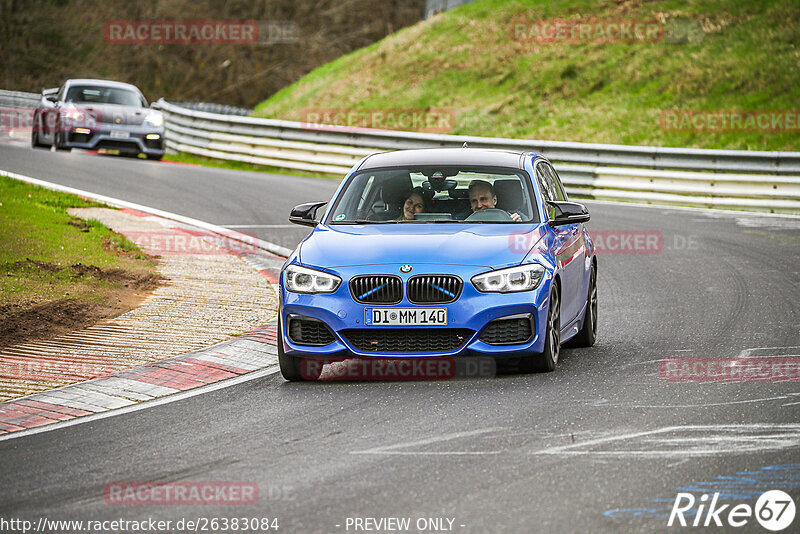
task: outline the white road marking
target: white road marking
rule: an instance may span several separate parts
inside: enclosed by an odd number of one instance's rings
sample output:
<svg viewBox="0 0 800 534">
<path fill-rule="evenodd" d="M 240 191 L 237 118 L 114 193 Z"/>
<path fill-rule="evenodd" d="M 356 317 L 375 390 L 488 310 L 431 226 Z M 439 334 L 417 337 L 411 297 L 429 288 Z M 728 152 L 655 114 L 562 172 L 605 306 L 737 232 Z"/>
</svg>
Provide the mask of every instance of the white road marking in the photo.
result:
<svg viewBox="0 0 800 534">
<path fill-rule="evenodd" d="M 682 458 L 726 454 L 761 453 L 771 450 L 777 450 L 800 447 L 800 424 L 753 424 L 751 425 L 694 425 L 665 427 L 660 429 L 601 438 L 586 442 L 552 447 L 533 452 L 535 454 L 581 456 L 640 457 L 673 457 Z M 632 445 L 619 450 L 586 450 L 590 447 L 609 445 L 633 441 Z M 666 436 L 662 437 L 665 433 L 700 432 L 701 436 L 672 437 Z M 637 444 L 638 438 L 648 438 Z M 658 450 L 658 446 L 673 447 Z"/>
<path fill-rule="evenodd" d="M 742 350 L 737 357 L 738 358 L 775 357 L 781 357 L 800 356 L 800 346 L 788 346 L 784 347 L 762 347 L 750 348 Z M 755 355 L 756 352 L 768 351 L 768 354 L 759 355 Z M 788 352 L 783 354 L 774 354 L 773 351 Z"/>
<path fill-rule="evenodd" d="M 220 226 L 177 214 L 90 192 L 53 183 L 12 172 L 0 170 L 0 175 L 41 186 L 53 190 L 74 194 L 101 202 L 112 206 L 140 211 L 207 230 L 250 244 L 254 241 L 248 236 L 240 237 L 234 232 Z M 280 256 L 287 257 L 294 251 L 276 244 L 257 239 L 256 242 L 259 248 Z"/>
<path fill-rule="evenodd" d="M 659 408 L 663 409 L 686 408 L 699 408 L 717 406 L 722 406 L 753 403 L 787 399 L 788 395 L 781 395 L 781 396 L 733 401 L 729 401 L 714 403 L 686 404 L 686 405 L 630 405 L 623 403 L 616 403 L 612 405 L 629 408 Z M 607 404 L 602 405 L 607 407 Z"/>
<path fill-rule="evenodd" d="M 437 443 L 478 435 L 486 434 L 503 430 L 505 428 L 499 427 L 498 427 L 446 434 L 442 435 L 415 441 L 401 443 L 393 445 L 377 447 L 370 449 L 359 451 L 351 451 L 350 454 L 360 454 L 415 455 L 415 454 L 426 455 L 430 454 L 437 455 L 461 455 L 474 454 L 478 455 L 483 454 L 497 454 L 502 451 L 497 451 L 483 452 L 479 451 L 437 452 L 415 451 L 397 451 L 397 449 L 417 447 Z"/>
<path fill-rule="evenodd" d="M 618 435 L 612 435 L 524 452 L 533 455 L 574 456 L 585 456 L 613 458 L 619 457 L 626 458 L 638 457 L 645 458 L 674 457 L 680 460 L 670 465 L 678 465 L 693 457 L 728 454 L 759 453 L 800 447 L 800 424 L 745 424 L 741 425 L 697 425 L 675 426 Z M 350 454 L 441 456 L 485 456 L 510 453 L 503 449 L 469 451 L 461 450 L 442 451 L 412 450 L 418 447 L 503 431 L 503 437 L 508 439 L 507 428 L 489 428 L 451 434 L 357 451 L 351 451 Z M 510 434 L 517 437 L 522 434 Z"/>
<path fill-rule="evenodd" d="M 716 217 L 733 217 L 737 219 L 736 223 L 740 223 L 739 219 L 778 218 L 798 220 L 800 216 L 791 214 L 784 214 L 760 212 L 752 212 L 723 209 L 699 208 L 684 206 L 674 206 L 654 204 L 648 204 L 633 202 L 623 202 L 606 200 L 584 199 L 577 199 L 582 203 L 589 205 L 594 204 L 600 204 L 618 207 L 622 205 L 629 207 L 647 208 L 661 210 L 673 210 L 684 211 Z"/>
<path fill-rule="evenodd" d="M 270 367 L 214 383 L 149 401 L 145 401 L 129 406 L 91 415 L 81 416 L 74 419 L 58 422 L 39 427 L 14 432 L 4 435 L 0 435 L 0 442 L 68 427 L 151 408 L 215 391 L 274 374 L 278 372 L 278 365 Z"/>
</svg>

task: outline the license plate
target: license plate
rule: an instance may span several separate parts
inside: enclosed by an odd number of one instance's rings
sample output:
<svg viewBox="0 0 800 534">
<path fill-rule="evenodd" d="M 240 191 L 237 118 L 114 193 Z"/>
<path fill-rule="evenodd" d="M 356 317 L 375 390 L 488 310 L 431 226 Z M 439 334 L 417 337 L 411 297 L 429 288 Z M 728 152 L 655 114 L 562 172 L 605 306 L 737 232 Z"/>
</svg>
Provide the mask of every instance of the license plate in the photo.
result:
<svg viewBox="0 0 800 534">
<path fill-rule="evenodd" d="M 391 326 L 442 326 L 447 325 L 447 308 L 365 308 L 365 325 L 370 326 L 382 325 Z"/>
<path fill-rule="evenodd" d="M 129 132 L 125 131 L 111 131 L 110 133 L 110 137 L 113 138 L 129 138 L 130 134 Z"/>
</svg>

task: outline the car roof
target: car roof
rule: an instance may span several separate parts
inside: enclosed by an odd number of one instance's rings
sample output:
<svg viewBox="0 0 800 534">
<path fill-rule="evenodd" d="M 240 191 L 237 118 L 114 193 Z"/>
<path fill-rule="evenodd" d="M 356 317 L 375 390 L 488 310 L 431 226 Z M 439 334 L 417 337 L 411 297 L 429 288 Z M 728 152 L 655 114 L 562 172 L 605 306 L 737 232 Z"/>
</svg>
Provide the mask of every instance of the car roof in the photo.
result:
<svg viewBox="0 0 800 534">
<path fill-rule="evenodd" d="M 110 87 L 115 87 L 135 90 L 137 92 L 141 92 L 136 86 L 123 82 L 109 80 L 95 79 L 68 79 L 64 85 L 96 85 Z"/>
<path fill-rule="evenodd" d="M 374 154 L 365 158 L 358 170 L 363 170 L 390 167 L 412 167 L 429 165 L 448 166 L 492 166 L 522 169 L 524 157 L 530 153 L 516 152 L 507 150 L 476 148 L 432 148 L 424 149 L 401 150 Z"/>
</svg>

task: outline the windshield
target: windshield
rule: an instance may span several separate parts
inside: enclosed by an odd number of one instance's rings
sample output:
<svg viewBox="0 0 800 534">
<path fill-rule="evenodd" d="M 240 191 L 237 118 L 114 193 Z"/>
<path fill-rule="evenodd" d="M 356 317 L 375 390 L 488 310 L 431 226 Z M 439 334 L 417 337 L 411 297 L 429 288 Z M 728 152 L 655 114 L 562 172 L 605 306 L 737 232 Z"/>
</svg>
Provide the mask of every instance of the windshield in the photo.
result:
<svg viewBox="0 0 800 534">
<path fill-rule="evenodd" d="M 359 173 L 351 177 L 338 196 L 326 221 L 330 224 L 445 223 L 498 223 L 539 222 L 538 212 L 531 201 L 531 187 L 527 174 L 518 170 L 498 168 L 480 168 L 426 167 L 411 169 L 379 169 Z"/>
<path fill-rule="evenodd" d="M 139 94 L 131 90 L 116 87 L 94 86 L 72 86 L 67 90 L 66 102 L 81 103 L 114 104 L 140 108 L 145 106 L 145 104 Z"/>
</svg>

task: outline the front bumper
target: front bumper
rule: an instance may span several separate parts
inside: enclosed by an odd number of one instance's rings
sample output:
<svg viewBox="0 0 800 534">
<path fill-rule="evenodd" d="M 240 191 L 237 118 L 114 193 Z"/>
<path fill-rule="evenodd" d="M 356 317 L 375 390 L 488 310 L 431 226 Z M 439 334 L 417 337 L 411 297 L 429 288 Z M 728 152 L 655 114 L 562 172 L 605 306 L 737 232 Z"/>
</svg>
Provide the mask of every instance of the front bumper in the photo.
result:
<svg viewBox="0 0 800 534">
<path fill-rule="evenodd" d="M 64 137 L 64 147 L 91 150 L 104 150 L 129 155 L 143 154 L 155 157 L 162 157 L 165 153 L 164 127 L 157 128 L 144 125 L 134 126 L 130 125 L 120 126 L 113 126 L 102 123 L 89 128 L 78 127 L 70 129 Z"/>
<path fill-rule="evenodd" d="M 374 358 L 461 356 L 489 356 L 501 358 L 525 356 L 540 353 L 544 350 L 546 317 L 552 273 L 547 272 L 537 288 L 530 291 L 504 294 L 479 292 L 471 283 L 472 276 L 485 272 L 487 268 L 429 264 L 416 266 L 413 275 L 426 274 L 455 274 L 464 281 L 462 294 L 455 302 L 448 304 L 411 304 L 405 292 L 407 280 L 413 274 L 399 274 L 399 265 L 361 266 L 326 270 L 341 277 L 343 281 L 334 293 L 312 295 L 293 293 L 286 290 L 282 272 L 280 298 L 280 317 L 284 351 L 287 355 L 339 360 L 355 357 Z M 354 330 L 402 330 L 419 329 L 421 326 L 366 326 L 365 324 L 365 308 L 447 308 L 447 326 L 433 326 L 428 329 L 464 329 L 466 341 L 455 349 L 429 350 L 425 352 L 380 352 L 359 349 L 347 336 Z M 401 276 L 404 288 L 402 301 L 394 305 L 360 304 L 350 295 L 349 280 L 354 276 L 363 274 L 389 274 Z M 528 314 L 532 317 L 531 337 L 525 342 L 517 344 L 490 344 L 479 339 L 484 328 L 491 320 Z M 294 343 L 287 334 L 289 315 L 320 320 L 333 332 L 334 342 L 322 346 Z"/>
</svg>

